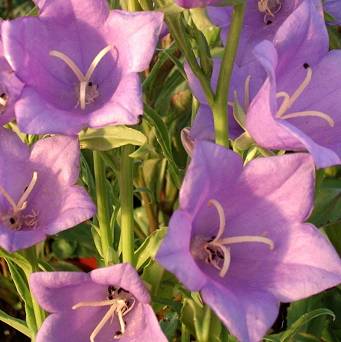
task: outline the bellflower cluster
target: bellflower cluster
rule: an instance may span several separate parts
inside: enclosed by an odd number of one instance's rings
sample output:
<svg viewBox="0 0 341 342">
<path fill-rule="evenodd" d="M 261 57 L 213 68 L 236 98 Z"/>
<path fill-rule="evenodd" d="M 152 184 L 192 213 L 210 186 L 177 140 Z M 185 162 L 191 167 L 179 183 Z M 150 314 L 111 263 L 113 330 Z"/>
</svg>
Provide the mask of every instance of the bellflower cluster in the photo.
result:
<svg viewBox="0 0 341 342">
<path fill-rule="evenodd" d="M 89 196 L 82 187 L 75 185 L 79 175 L 79 145 L 78 138 L 57 136 L 40 140 L 30 148 L 19 140 L 17 135 L 1 127 L 0 132 L 0 246 L 11 252 L 31 246 L 45 239 L 47 235 L 52 235 L 78 224 L 92 217 L 95 213 L 95 207 Z"/>
<path fill-rule="evenodd" d="M 181 331 L 181 341 L 207 342 L 213 332 L 211 309 L 221 321 L 215 324 L 215 333 L 223 326 L 241 342 L 260 342 L 267 333 L 283 333 L 274 326 L 281 304 L 301 300 L 341 284 L 341 259 L 326 235 L 331 222 L 327 221 L 324 235 L 309 221 L 320 225 L 310 217 L 314 202 L 316 169 L 341 164 L 341 50 L 329 50 L 329 38 L 323 10 L 333 17 L 329 24 L 341 24 L 341 0 L 246 0 L 233 6 L 229 0 L 173 0 L 183 8 L 206 7 L 211 21 L 221 29 L 221 39 L 204 43 L 205 33 L 189 33 L 192 15 L 165 1 L 114 1 L 113 8 L 127 8 L 136 12 L 110 8 L 107 0 L 34 0 L 39 15 L 0 21 L 0 127 L 0 149 L 0 254 L 9 266 L 1 265 L 0 277 L 9 272 L 26 307 L 26 322 L 0 313 L 0 318 L 37 342 L 130 342 L 164 342 L 178 339 Z M 186 75 L 192 94 L 201 103 L 191 126 L 182 130 L 184 145 L 191 159 L 187 163 L 171 134 L 188 120 L 187 91 L 183 86 Z M 74 245 L 82 247 L 88 235 L 79 236 L 88 224 L 77 226 L 74 242 L 66 233 L 55 236 L 41 248 L 33 247 L 39 242 L 92 218 L 89 244 L 85 252 L 95 257 L 91 271 L 83 273 L 82 255 Z M 230 150 L 240 151 L 235 143 L 241 135 L 249 144 L 240 155 Z M 146 117 L 138 129 L 108 125 L 136 125 L 145 110 Z M 59 271 L 69 262 L 81 268 L 74 272 Z M 91 198 L 78 181 L 86 185 L 97 203 L 97 210 Z M 201 299 L 204 305 L 193 305 L 188 313 L 185 306 Z M 79 140 L 90 150 L 81 155 Z M 222 51 L 222 59 L 218 58 L 210 44 Z M 186 93 L 180 107 L 178 93 Z M 273 157 L 257 158 L 259 151 Z M 159 227 L 169 222 L 167 232 Z M 169 297 L 176 298 L 176 305 L 171 305 Z M 185 56 L 184 72 L 179 64 Z M 134 143 L 143 147 L 134 152 Z M 153 89 L 161 83 L 166 89 Z M 180 171 L 188 164 L 185 175 Z M 58 271 L 35 272 L 39 269 Z M 143 71 L 143 90 L 140 78 Z M 177 277 L 170 276 L 162 267 Z"/>
<path fill-rule="evenodd" d="M 150 297 L 137 273 L 130 264 L 118 264 L 113 266 L 94 270 L 87 274 L 80 272 L 56 272 L 32 273 L 30 280 L 30 284 L 33 294 L 43 308 L 52 314 L 45 321 L 36 338 L 36 342 L 57 342 L 66 341 L 81 342 L 110 341 L 117 340 L 127 342 L 139 341 L 144 342 L 154 341 L 163 342 L 167 341 L 160 328 L 154 313 L 150 305 Z"/>
<path fill-rule="evenodd" d="M 341 280 L 341 261 L 331 244 L 314 226 L 304 223 L 311 211 L 313 202 L 314 176 L 314 167 L 312 159 L 308 154 L 298 154 L 276 157 L 255 159 L 244 168 L 241 158 L 231 151 L 209 142 L 198 142 L 194 149 L 191 162 L 180 191 L 180 207 L 174 214 L 169 225 L 169 231 L 156 259 L 168 270 L 173 273 L 192 291 L 200 291 L 203 299 L 216 313 L 232 334 L 243 342 L 259 342 L 276 319 L 280 301 L 285 302 L 298 300 L 339 284 Z"/>
<path fill-rule="evenodd" d="M 21 96 L 15 107 L 17 122 L 22 131 L 33 134 L 58 133 L 72 135 L 87 127 L 101 127 L 111 124 L 136 124 L 143 113 L 140 82 L 138 73 L 146 69 L 154 52 L 163 21 L 163 15 L 157 12 L 130 13 L 117 10 L 110 11 L 106 0 L 66 0 L 35 0 L 39 10 L 39 17 L 25 17 L 2 23 L 2 35 L 5 55 L 9 63 L 19 78 L 25 85 Z"/>
</svg>

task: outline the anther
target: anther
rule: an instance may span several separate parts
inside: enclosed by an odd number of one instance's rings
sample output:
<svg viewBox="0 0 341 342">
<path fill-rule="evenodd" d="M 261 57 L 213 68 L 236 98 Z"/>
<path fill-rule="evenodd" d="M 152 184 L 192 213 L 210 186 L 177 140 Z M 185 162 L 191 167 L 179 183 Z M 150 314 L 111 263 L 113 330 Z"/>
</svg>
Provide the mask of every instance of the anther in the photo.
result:
<svg viewBox="0 0 341 342">
<path fill-rule="evenodd" d="M 311 66 L 307 63 L 304 63 L 303 66 L 305 69 L 311 68 L 309 67 Z"/>
</svg>

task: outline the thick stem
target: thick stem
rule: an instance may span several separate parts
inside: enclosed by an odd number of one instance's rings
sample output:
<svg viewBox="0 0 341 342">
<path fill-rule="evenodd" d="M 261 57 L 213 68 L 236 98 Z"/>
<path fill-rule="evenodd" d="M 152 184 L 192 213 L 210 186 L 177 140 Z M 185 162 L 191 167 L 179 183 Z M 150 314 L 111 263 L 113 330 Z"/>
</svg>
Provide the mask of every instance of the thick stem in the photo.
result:
<svg viewBox="0 0 341 342">
<path fill-rule="evenodd" d="M 185 324 L 182 323 L 181 328 L 181 342 L 190 342 L 190 332 L 187 328 Z"/>
<path fill-rule="evenodd" d="M 214 104 L 212 108 L 214 119 L 214 123 L 216 138 L 216 143 L 226 147 L 228 146 L 228 120 L 227 116 L 228 108 L 228 98 L 229 94 L 231 77 L 233 69 L 236 54 L 238 49 L 239 39 L 242 28 L 244 18 L 245 4 L 246 3 L 234 6 L 234 8 L 231 25 L 227 39 L 222 62 L 219 75 L 217 89 Z"/>
<path fill-rule="evenodd" d="M 120 185 L 120 191 L 121 213 L 121 236 L 122 248 L 123 262 L 128 262 L 134 265 L 134 229 L 133 206 L 133 160 L 129 156 L 134 150 L 133 145 L 127 145 L 122 148 L 121 160 Z"/>
<path fill-rule="evenodd" d="M 107 266 L 113 263 L 112 256 L 112 234 L 110 226 L 110 218 L 106 198 L 106 179 L 105 166 L 103 161 L 99 152 L 94 151 L 93 154 L 95 176 L 97 211 L 97 215 L 99 227 L 99 233 L 101 241 L 101 246 L 103 259 L 106 266 Z"/>
<path fill-rule="evenodd" d="M 200 341 L 198 342 L 208 342 L 210 337 L 210 330 L 212 314 L 211 309 L 206 305 L 204 313 L 202 328 L 200 339 Z"/>
</svg>

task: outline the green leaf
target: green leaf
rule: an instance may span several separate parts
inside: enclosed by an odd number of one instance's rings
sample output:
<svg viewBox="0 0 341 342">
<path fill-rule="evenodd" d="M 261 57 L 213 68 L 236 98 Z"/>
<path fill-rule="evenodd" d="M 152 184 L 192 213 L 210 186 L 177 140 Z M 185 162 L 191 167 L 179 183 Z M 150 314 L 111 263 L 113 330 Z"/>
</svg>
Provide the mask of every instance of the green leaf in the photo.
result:
<svg viewBox="0 0 341 342">
<path fill-rule="evenodd" d="M 31 332 L 24 321 L 13 317 L 9 315 L 0 309 L 0 321 L 5 322 L 3 323 L 7 324 L 18 331 L 30 338 L 32 337 L 32 333 Z"/>
<path fill-rule="evenodd" d="M 331 310 L 324 308 L 320 308 L 304 314 L 292 324 L 288 330 L 283 333 L 280 339 L 280 342 L 298 341 L 293 338 L 297 338 L 297 336 L 308 323 L 313 320 L 319 317 L 324 316 L 329 316 L 333 318 L 334 319 L 336 318 L 335 314 Z"/>
<path fill-rule="evenodd" d="M 148 237 L 138 249 L 135 253 L 135 259 L 137 262 L 136 267 L 138 271 L 145 263 L 146 263 L 149 258 L 154 259 L 156 254 L 163 239 L 167 231 L 167 228 L 162 228 L 155 231 L 155 232 L 148 236 Z"/>
<path fill-rule="evenodd" d="M 175 185 L 179 188 L 181 184 L 182 173 L 176 163 L 173 157 L 171 144 L 167 128 L 160 116 L 147 104 L 145 104 L 145 113 L 144 117 L 146 120 L 155 130 L 156 137 L 166 158 L 169 163 L 171 174 Z"/>
<path fill-rule="evenodd" d="M 80 145 L 82 149 L 87 149 L 101 151 L 105 151 L 120 147 L 128 144 L 139 146 L 146 144 L 146 138 L 144 134 L 137 130 L 124 126 L 108 126 L 103 128 L 97 129 L 89 129 L 82 131 L 79 135 Z"/>
</svg>

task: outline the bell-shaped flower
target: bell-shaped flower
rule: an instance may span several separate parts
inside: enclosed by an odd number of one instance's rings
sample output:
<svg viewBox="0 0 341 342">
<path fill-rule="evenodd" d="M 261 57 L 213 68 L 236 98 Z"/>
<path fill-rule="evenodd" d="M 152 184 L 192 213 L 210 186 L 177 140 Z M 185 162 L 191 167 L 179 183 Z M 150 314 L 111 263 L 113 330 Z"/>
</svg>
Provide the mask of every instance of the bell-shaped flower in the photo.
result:
<svg viewBox="0 0 341 342">
<path fill-rule="evenodd" d="M 244 24 L 240 38 L 239 47 L 237 58 L 237 64 L 242 65 L 254 59 L 252 50 L 257 44 L 266 39 L 272 41 L 277 31 L 282 25 L 299 7 L 304 6 L 306 11 L 308 6 L 315 11 L 316 15 L 314 19 L 319 21 L 321 26 L 325 27 L 322 5 L 320 0 L 248 0 L 246 5 Z M 229 29 L 232 16 L 232 7 L 208 7 L 208 14 L 213 23 L 221 28 L 223 42 L 225 42 L 227 34 Z M 327 31 L 320 32 L 321 38 L 327 38 Z"/>
<path fill-rule="evenodd" d="M 127 342 L 132 341 L 149 342 L 153 341 L 162 342 L 168 341 L 161 330 L 150 303 L 150 297 L 147 291 L 134 268 L 129 264 L 120 264 L 94 270 L 89 273 L 75 272 L 43 272 L 33 273 L 30 278 L 30 287 L 34 296 L 43 309 L 51 313 L 44 322 L 37 335 L 36 342 L 60 342 L 64 341 L 81 342 L 89 342 L 118 341 Z"/>
<path fill-rule="evenodd" d="M 0 18 L 0 126 L 1 126 L 15 119 L 14 110 L 14 106 L 21 93 L 23 86 L 22 82 L 16 77 L 12 69 L 11 69 L 3 55 L 3 48 L 1 36 L 1 27 L 3 22 Z"/>
<path fill-rule="evenodd" d="M 180 191 L 179 209 L 172 216 L 166 237 L 157 255 L 157 260 L 169 271 L 175 274 L 182 283 L 191 291 L 200 291 L 203 301 L 210 306 L 233 335 L 241 342 L 259 342 L 274 322 L 277 316 L 280 302 L 289 302 L 298 300 L 312 295 L 341 283 L 341 260 L 331 244 L 313 225 L 304 222 L 312 211 L 315 173 L 313 160 L 309 154 L 301 153 L 265 158 L 259 158 L 248 163 L 243 169 L 243 160 L 232 151 L 210 142 L 198 142 L 194 148 L 191 162 Z"/>
<path fill-rule="evenodd" d="M 148 67 L 157 43 L 163 20 L 162 12 L 141 12 L 133 13 L 116 10 L 110 11 L 106 0 L 35 0 L 39 10 L 39 17 L 23 17 L 3 23 L 2 32 L 5 56 L 16 74 L 25 85 L 22 95 L 15 107 L 15 112 L 20 129 L 27 133 L 38 134 L 49 133 L 76 134 L 85 127 L 100 127 L 112 124 L 136 124 L 143 113 L 143 106 L 139 73 Z"/>
<path fill-rule="evenodd" d="M 322 40 L 314 11 L 307 11 L 301 6 L 296 12 L 298 16 L 293 16 L 283 24 L 275 37 L 275 44 L 268 41 L 261 42 L 255 49 L 254 53 L 268 74 L 267 79 L 249 107 L 246 123 L 247 130 L 254 140 L 261 146 L 268 149 L 279 149 L 295 151 L 308 151 L 313 155 L 317 167 L 326 167 L 340 163 L 341 149 L 341 67 L 341 50 L 328 51 L 328 40 Z"/>
<path fill-rule="evenodd" d="M 11 252 L 31 246 L 45 239 L 47 235 L 51 235 L 72 227 L 92 217 L 95 213 L 96 209 L 89 196 L 84 189 L 76 184 L 79 176 L 79 165 L 80 153 L 78 139 L 71 137 L 55 136 L 50 138 L 42 139 L 35 143 L 31 149 L 21 141 L 17 135 L 1 127 L 0 132 L 0 247 Z"/>
</svg>

